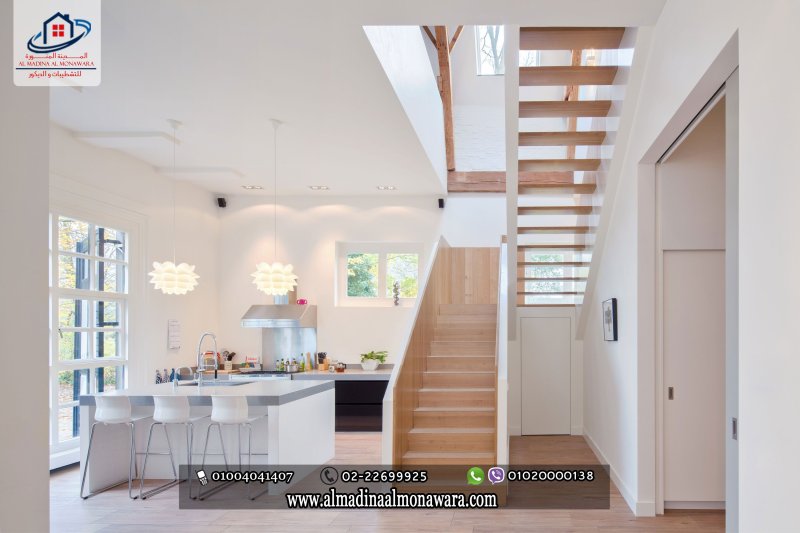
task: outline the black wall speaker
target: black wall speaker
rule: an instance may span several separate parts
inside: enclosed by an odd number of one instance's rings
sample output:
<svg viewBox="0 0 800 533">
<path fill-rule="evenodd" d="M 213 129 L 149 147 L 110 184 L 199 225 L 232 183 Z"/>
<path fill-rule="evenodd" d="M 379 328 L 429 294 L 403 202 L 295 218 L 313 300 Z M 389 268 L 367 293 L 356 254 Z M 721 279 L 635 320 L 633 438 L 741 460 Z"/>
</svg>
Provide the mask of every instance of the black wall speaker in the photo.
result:
<svg viewBox="0 0 800 533">
<path fill-rule="evenodd" d="M 225 208 L 227 205 L 227 201 L 225 197 L 217 197 L 217 204 L 219 208 Z"/>
<path fill-rule="evenodd" d="M 445 207 L 445 199 L 443 198 L 439 198 L 438 201 L 438 206 L 441 210 L 442 209 Z"/>
</svg>

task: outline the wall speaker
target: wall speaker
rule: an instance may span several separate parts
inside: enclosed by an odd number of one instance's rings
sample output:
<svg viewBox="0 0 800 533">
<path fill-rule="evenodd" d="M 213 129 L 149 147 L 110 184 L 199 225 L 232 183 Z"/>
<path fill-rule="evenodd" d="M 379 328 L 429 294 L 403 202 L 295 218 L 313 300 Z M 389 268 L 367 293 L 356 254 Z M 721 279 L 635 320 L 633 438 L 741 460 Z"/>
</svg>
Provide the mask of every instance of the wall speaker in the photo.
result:
<svg viewBox="0 0 800 533">
<path fill-rule="evenodd" d="M 218 197 L 217 198 L 217 204 L 219 208 L 225 208 L 227 205 L 227 201 L 225 197 L 220 197 L 222 196 Z"/>
<path fill-rule="evenodd" d="M 438 201 L 438 206 L 441 210 L 442 209 L 445 207 L 445 199 L 443 198 L 439 198 Z"/>
</svg>

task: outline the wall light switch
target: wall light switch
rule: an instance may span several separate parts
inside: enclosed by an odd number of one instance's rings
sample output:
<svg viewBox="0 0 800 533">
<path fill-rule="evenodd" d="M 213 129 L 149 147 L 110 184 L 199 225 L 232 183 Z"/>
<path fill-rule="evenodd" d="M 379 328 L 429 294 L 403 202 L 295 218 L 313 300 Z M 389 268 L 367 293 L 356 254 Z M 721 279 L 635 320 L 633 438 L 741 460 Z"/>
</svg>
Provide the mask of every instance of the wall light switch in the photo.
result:
<svg viewBox="0 0 800 533">
<path fill-rule="evenodd" d="M 173 350 L 177 350 L 181 348 L 181 329 L 180 322 L 175 319 L 169 319 L 168 322 L 168 349 Z"/>
</svg>

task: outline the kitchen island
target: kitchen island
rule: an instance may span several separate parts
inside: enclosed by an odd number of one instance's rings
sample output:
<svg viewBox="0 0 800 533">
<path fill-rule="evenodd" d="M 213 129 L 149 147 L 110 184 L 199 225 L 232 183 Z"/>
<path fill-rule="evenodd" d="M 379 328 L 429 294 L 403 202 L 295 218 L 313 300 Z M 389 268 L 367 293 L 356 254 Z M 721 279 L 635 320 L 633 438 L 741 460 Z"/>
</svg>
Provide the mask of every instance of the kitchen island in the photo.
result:
<svg viewBox="0 0 800 533">
<path fill-rule="evenodd" d="M 247 398 L 251 416 L 266 415 L 253 423 L 253 454 L 253 465 L 304 464 L 323 464 L 333 458 L 335 449 L 334 416 L 335 394 L 333 380 L 307 381 L 276 380 L 238 383 L 234 386 L 216 386 L 209 384 L 198 386 L 176 386 L 168 383 L 100 393 L 96 395 L 124 395 L 130 398 L 134 416 L 151 416 L 154 408 L 153 395 L 187 396 L 193 417 L 211 415 L 211 396 L 243 396 Z M 98 425 L 95 432 L 90 469 L 87 475 L 87 491 L 92 491 L 127 478 L 130 436 L 127 425 Z M 95 395 L 81 395 L 80 403 L 81 474 L 85 468 L 90 429 L 95 420 Z M 177 464 L 186 464 L 187 441 L 183 425 L 173 425 L 168 429 Z M 147 478 L 166 479 L 173 477 L 167 456 L 150 456 L 147 468 Z M 200 464 L 209 418 L 194 421 L 194 464 Z M 239 445 L 235 428 L 226 427 L 224 438 L 229 463 L 238 464 L 236 453 Z M 144 453 L 152 418 L 145 418 L 136 423 L 136 452 Z M 162 429 L 155 429 L 150 451 L 162 452 L 168 448 Z M 219 452 L 219 441 L 212 429 L 208 452 Z M 222 464 L 222 456 L 209 454 L 206 464 Z M 242 431 L 243 451 L 247 445 L 246 432 Z M 143 455 L 137 458 L 140 473 Z"/>
</svg>

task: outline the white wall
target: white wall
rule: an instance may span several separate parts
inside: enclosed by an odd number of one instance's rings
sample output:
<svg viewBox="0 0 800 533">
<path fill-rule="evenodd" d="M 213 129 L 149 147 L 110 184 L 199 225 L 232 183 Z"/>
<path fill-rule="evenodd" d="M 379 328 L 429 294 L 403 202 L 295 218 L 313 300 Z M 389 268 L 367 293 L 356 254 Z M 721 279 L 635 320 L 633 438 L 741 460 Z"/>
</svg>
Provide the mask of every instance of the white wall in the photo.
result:
<svg viewBox="0 0 800 533">
<path fill-rule="evenodd" d="M 47 241 L 47 132 L 49 117 L 48 90 L 44 88 L 14 87 L 12 79 L 12 69 L 5 68 L 0 79 L 0 160 L 2 164 L 2 193 L 0 197 L 0 222 L 4 229 L 0 234 L 0 248 L 8 254 L 0 267 L 4 304 L 0 310 L 0 331 L 7 360 L 23 360 L 24 375 L 16 379 L 6 379 L 3 390 L 8 407 L 4 411 L 4 434 L 0 444 L 0 531 L 45 531 L 49 530 L 48 409 Z M 11 65 L 12 1 L 0 6 L 0 34 L 5 43 L 0 54 L 4 65 Z"/>
<path fill-rule="evenodd" d="M 442 103 L 424 39 L 417 26 L 365 26 L 364 30 L 404 110 L 416 133 L 419 140 L 440 180 L 443 189 L 446 189 L 446 171 L 443 112 Z"/>
<path fill-rule="evenodd" d="M 218 331 L 217 266 L 219 262 L 217 208 L 212 194 L 187 183 L 177 182 L 177 261 L 194 264 L 200 277 L 198 289 L 184 296 L 164 295 L 152 287 L 147 276 L 153 261 L 173 260 L 172 227 L 172 180 L 158 173 L 141 161 L 115 150 L 100 148 L 77 140 L 65 129 L 52 125 L 50 131 L 51 204 L 55 207 L 95 212 L 100 216 L 134 221 L 141 226 L 139 259 L 133 258 L 131 277 L 131 313 L 129 317 L 129 385 L 134 386 L 152 382 L 156 370 L 195 364 L 197 340 L 202 331 Z M 168 319 L 179 319 L 182 327 L 182 345 L 180 350 L 167 350 L 167 323 Z"/>
<path fill-rule="evenodd" d="M 299 278 L 297 295 L 318 306 L 318 351 L 327 351 L 330 357 L 347 362 L 359 363 L 359 354 L 365 351 L 388 349 L 391 363 L 402 348 L 404 335 L 413 307 L 344 307 L 335 305 L 335 242 L 420 242 L 426 255 L 439 236 L 442 215 L 433 197 L 345 198 L 322 196 L 318 198 L 306 197 L 281 198 L 278 208 L 278 260 L 292 263 Z M 272 299 L 256 290 L 250 275 L 259 261 L 273 262 L 273 239 L 272 206 L 267 197 L 253 198 L 238 196 L 229 198 L 228 208 L 221 213 L 220 266 L 219 288 L 220 300 L 220 331 L 226 347 L 240 354 L 259 355 L 261 343 L 260 330 L 241 328 L 240 319 L 251 304 L 271 303 Z M 427 264 L 427 256 L 420 263 Z"/>
<path fill-rule="evenodd" d="M 776 87 L 789 94 L 800 89 L 800 72 L 785 67 L 795 62 L 793 33 L 800 20 L 800 4 L 791 0 L 695 2 L 668 0 L 654 31 L 635 122 L 618 179 L 613 213 L 600 223 L 608 228 L 595 291 L 586 301 L 586 430 L 624 482 L 641 512 L 652 512 L 654 495 L 652 352 L 652 284 L 641 282 L 652 274 L 652 249 L 641 248 L 652 229 L 651 212 L 637 206 L 653 200 L 638 163 L 654 163 L 653 146 L 660 149 L 677 135 L 732 70 L 736 60 L 715 62 L 738 30 L 738 60 L 740 67 L 740 234 L 740 312 L 740 441 L 740 531 L 791 531 L 795 524 L 796 483 L 785 473 L 800 471 L 800 459 L 796 452 L 800 438 L 800 427 L 787 422 L 796 418 L 800 361 L 796 356 L 795 320 L 797 301 L 796 265 L 800 257 L 791 228 L 800 226 L 800 215 L 793 202 L 800 193 L 794 150 L 800 139 L 795 123 L 800 113 L 800 101 L 774 97 Z M 615 295 L 620 302 L 620 343 L 599 342 L 599 301 Z M 764 257 L 769 259 L 769 284 L 764 282 Z"/>
</svg>

